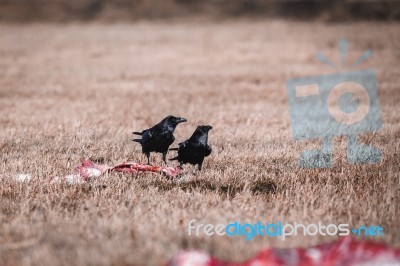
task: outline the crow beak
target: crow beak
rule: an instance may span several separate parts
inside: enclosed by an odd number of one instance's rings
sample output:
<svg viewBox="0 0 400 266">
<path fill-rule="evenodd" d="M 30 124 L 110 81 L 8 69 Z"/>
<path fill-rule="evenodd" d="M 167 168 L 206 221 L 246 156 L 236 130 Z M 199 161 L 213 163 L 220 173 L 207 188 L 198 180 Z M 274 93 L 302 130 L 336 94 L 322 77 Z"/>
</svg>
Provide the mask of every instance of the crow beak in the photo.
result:
<svg viewBox="0 0 400 266">
<path fill-rule="evenodd" d="M 178 123 L 187 122 L 187 119 L 183 118 L 177 118 L 176 122 Z"/>
<path fill-rule="evenodd" d="M 207 129 L 210 130 L 214 127 L 211 126 L 207 126 Z"/>
</svg>

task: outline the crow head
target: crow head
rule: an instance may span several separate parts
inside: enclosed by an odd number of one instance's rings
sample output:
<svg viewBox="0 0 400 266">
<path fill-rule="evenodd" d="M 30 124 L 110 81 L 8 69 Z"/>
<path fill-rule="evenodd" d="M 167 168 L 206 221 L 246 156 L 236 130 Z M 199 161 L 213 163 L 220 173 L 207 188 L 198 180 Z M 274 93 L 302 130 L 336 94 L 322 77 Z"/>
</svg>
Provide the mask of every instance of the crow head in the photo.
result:
<svg viewBox="0 0 400 266">
<path fill-rule="evenodd" d="M 196 130 L 202 132 L 202 133 L 206 133 L 207 134 L 210 129 L 211 131 L 212 127 L 213 126 L 207 125 L 199 125 Z"/>
<path fill-rule="evenodd" d="M 184 118 L 172 116 L 168 116 L 161 121 L 160 124 L 162 124 L 164 127 L 172 129 L 175 129 L 178 124 L 183 122 L 187 122 L 188 121 Z"/>
<path fill-rule="evenodd" d="M 207 125 L 198 125 L 196 129 L 191 138 L 191 140 L 199 143 L 203 145 L 206 145 L 208 141 L 208 133 L 212 128 L 211 126 Z"/>
</svg>

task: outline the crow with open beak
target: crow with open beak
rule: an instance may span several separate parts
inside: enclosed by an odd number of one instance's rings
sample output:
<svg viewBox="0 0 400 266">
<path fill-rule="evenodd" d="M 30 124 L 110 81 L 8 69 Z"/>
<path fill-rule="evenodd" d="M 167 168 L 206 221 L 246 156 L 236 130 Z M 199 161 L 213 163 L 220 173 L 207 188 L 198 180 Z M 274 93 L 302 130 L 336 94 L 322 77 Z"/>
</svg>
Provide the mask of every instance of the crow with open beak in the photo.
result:
<svg viewBox="0 0 400 266">
<path fill-rule="evenodd" d="M 173 134 L 178 124 L 187 121 L 185 118 L 177 117 L 169 115 L 160 122 L 154 126 L 141 132 L 133 132 L 133 134 L 142 136 L 141 139 L 135 139 L 131 140 L 141 144 L 142 148 L 142 152 L 146 155 L 148 160 L 148 164 L 150 165 L 150 152 L 162 153 L 163 157 L 163 160 L 166 164 L 166 156 L 168 152 L 169 146 L 174 142 L 175 138 Z"/>
<path fill-rule="evenodd" d="M 202 168 L 202 165 L 205 157 L 210 156 L 212 149 L 208 144 L 208 132 L 213 128 L 208 125 L 199 125 L 196 129 L 192 136 L 187 140 L 179 144 L 179 148 L 174 148 L 170 150 L 178 150 L 178 156 L 170 160 L 177 160 L 180 164 L 180 166 L 187 163 L 194 165 L 198 165 L 199 172 Z"/>
</svg>

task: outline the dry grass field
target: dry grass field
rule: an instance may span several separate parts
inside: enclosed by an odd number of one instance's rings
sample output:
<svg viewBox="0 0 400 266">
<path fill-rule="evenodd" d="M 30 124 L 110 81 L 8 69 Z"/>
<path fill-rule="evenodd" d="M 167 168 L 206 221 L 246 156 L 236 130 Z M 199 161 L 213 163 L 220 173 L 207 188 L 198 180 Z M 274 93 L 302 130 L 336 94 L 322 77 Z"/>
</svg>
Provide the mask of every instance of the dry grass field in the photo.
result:
<svg viewBox="0 0 400 266">
<path fill-rule="evenodd" d="M 329 24 L 274 20 L 252 22 L 243 20 L 219 22 L 139 22 L 132 24 L 0 24 L 0 265 L 160 265 L 184 247 L 205 250 L 220 258 L 239 261 L 249 258 L 266 246 L 289 247 L 306 246 L 333 241 L 332 237 L 292 237 L 284 242 L 270 237 L 257 237 L 250 241 L 240 237 L 223 237 L 187 236 L 187 223 L 196 218 L 197 223 L 264 222 L 345 223 L 355 226 L 380 224 L 384 229 L 384 236 L 374 240 L 400 247 L 400 139 L 400 24 L 360 22 L 351 24 Z M 382 163 L 375 165 L 351 165 L 346 162 L 346 138 L 334 138 L 334 165 L 332 169 L 308 170 L 298 168 L 298 153 L 319 144 L 313 141 L 299 142 L 292 139 L 285 86 L 288 78 L 336 72 L 315 60 L 315 53 L 319 50 L 338 63 L 340 56 L 337 43 L 342 36 L 349 39 L 349 61 L 354 61 L 365 49 L 372 48 L 374 55 L 357 69 L 372 68 L 377 70 L 381 108 L 384 126 L 378 133 L 363 135 L 363 141 L 380 147 L 384 156 Z M 180 124 L 175 133 L 177 143 L 189 137 L 198 124 L 213 125 L 209 139 L 214 151 L 205 161 L 203 172 L 197 173 L 194 167 L 187 166 L 181 181 L 171 181 L 160 175 L 154 174 L 132 176 L 113 173 L 83 185 L 47 185 L 46 181 L 49 176 L 70 174 L 84 157 L 112 165 L 122 161 L 146 161 L 137 143 L 131 142 L 131 132 L 151 126 L 170 113 L 188 118 L 188 123 Z M 13 177 L 27 172 L 41 180 L 27 184 L 15 182 Z M 161 164 L 161 154 L 152 157 L 156 164 Z"/>
</svg>

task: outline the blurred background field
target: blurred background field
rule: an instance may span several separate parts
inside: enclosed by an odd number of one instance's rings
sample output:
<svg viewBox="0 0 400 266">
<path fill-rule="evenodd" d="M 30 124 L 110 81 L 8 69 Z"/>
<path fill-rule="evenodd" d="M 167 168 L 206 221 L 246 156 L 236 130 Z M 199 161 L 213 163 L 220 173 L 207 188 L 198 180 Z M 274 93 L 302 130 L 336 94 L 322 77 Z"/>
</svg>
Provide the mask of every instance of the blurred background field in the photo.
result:
<svg viewBox="0 0 400 266">
<path fill-rule="evenodd" d="M 0 265 L 160 265 L 182 249 L 200 249 L 226 260 L 243 261 L 265 247 L 303 247 L 334 241 L 335 237 L 294 237 L 284 241 L 259 236 L 248 242 L 242 237 L 187 236 L 187 223 L 194 218 L 199 223 L 257 222 L 348 223 L 352 226 L 379 225 L 384 228 L 384 236 L 373 240 L 400 247 L 400 105 L 400 30 L 398 1 L 123 1 L 22 1 L 0 0 Z M 318 50 L 337 63 L 341 60 L 337 42 L 343 37 L 349 41 L 348 62 L 353 62 L 368 48 L 374 55 L 356 69 L 372 68 L 376 70 L 383 123 L 382 131 L 361 136 L 363 142 L 373 144 L 382 150 L 385 159 L 378 165 L 350 165 L 346 158 L 346 138 L 334 138 L 334 164 L 332 169 L 298 169 L 298 156 L 301 151 L 317 147 L 318 141 L 297 142 L 292 139 L 285 82 L 288 78 L 319 75 L 338 71 L 322 64 L 314 58 Z M 160 175 L 122 175 L 111 173 L 100 179 L 80 186 L 46 185 L 50 176 L 70 174 L 83 157 L 113 165 L 124 160 L 145 162 L 139 146 L 131 142 L 131 132 L 149 127 L 170 114 L 184 116 L 189 122 L 177 127 L 176 144 L 187 138 L 200 123 L 213 125 L 209 140 L 214 152 L 205 160 L 204 171 L 197 173 L 188 165 L 181 181 L 173 182 Z M 27 184 L 15 182 L 13 177 L 29 173 L 41 181 Z M 153 156 L 155 163 L 161 164 L 161 156 Z"/>
<path fill-rule="evenodd" d="M 0 21 L 28 22 L 33 21 L 53 21 L 62 22 L 74 20 L 83 21 L 99 20 L 108 21 L 133 21 L 143 19 L 172 19 L 194 17 L 209 19 L 218 19 L 243 17 L 258 18 L 288 18 L 330 21 L 369 20 L 400 20 L 400 0 L 336 0 L 332 1 L 316 0 L 0 0 Z"/>
</svg>

